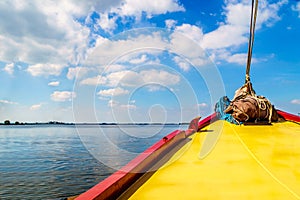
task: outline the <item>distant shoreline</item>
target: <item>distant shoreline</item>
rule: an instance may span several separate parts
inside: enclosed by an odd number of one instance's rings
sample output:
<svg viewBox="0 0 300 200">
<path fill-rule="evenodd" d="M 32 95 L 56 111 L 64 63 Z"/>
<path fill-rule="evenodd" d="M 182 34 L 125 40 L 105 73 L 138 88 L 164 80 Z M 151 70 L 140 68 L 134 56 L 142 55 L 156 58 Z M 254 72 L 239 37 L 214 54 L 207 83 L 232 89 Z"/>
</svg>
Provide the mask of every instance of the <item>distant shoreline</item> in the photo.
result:
<svg viewBox="0 0 300 200">
<path fill-rule="evenodd" d="M 9 123 L 11 124 L 0 123 L 0 126 L 26 126 L 40 125 L 38 126 L 47 125 L 68 125 L 72 126 L 77 125 L 98 125 L 102 126 L 123 125 L 135 125 L 139 126 L 154 125 L 186 125 L 190 124 L 188 122 L 178 123 L 140 123 L 102 123 L 91 123 L 85 122 L 76 123 L 58 122 L 33 122 L 35 123 L 28 122 L 24 122 L 26 123 L 20 122 L 22 123 Z"/>
</svg>

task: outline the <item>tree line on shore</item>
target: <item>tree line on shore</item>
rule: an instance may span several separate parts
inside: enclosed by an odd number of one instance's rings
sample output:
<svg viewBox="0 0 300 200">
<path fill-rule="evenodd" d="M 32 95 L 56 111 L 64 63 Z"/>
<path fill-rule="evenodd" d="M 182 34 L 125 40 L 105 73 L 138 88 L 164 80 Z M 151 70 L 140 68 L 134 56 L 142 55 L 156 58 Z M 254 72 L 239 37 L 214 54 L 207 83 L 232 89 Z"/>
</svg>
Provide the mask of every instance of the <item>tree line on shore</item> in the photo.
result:
<svg viewBox="0 0 300 200">
<path fill-rule="evenodd" d="M 5 120 L 2 124 L 1 122 L 0 125 L 28 125 L 43 124 L 70 124 L 68 123 L 54 121 L 46 122 L 36 122 L 32 123 L 24 122 L 26 123 L 22 122 L 16 121 L 14 123 L 9 120 Z"/>
<path fill-rule="evenodd" d="M 5 120 L 4 122 L 0 123 L 0 125 L 183 125 L 190 124 L 186 122 L 178 123 L 141 123 L 117 123 L 113 122 L 107 123 L 108 122 L 96 123 L 70 123 L 54 121 L 44 122 L 20 122 L 18 121 L 12 122 L 9 120 Z"/>
</svg>

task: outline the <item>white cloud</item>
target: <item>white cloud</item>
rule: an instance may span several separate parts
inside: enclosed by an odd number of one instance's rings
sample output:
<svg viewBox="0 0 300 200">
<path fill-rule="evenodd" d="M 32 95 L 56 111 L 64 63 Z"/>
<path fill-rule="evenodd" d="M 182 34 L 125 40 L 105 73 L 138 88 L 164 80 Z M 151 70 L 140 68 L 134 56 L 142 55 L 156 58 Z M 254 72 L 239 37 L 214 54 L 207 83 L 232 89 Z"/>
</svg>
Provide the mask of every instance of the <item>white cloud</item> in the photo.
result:
<svg viewBox="0 0 300 200">
<path fill-rule="evenodd" d="M 132 70 L 127 70 L 116 72 L 111 73 L 106 76 L 98 76 L 85 79 L 81 81 L 82 86 L 83 85 L 100 85 L 112 87 L 115 87 L 119 85 L 125 87 L 134 87 L 143 85 L 148 84 L 154 84 L 166 86 L 177 85 L 180 81 L 180 76 L 163 70 L 149 69 L 151 70 L 143 70 L 139 72 L 131 71 Z"/>
<path fill-rule="evenodd" d="M 168 35 L 167 32 L 161 31 L 159 30 L 155 31 L 155 29 L 143 32 L 138 30 L 128 33 L 127 39 L 111 40 L 100 38 L 92 54 L 88 58 L 87 64 L 93 66 L 104 66 L 113 61 L 121 55 L 124 55 L 117 61 L 122 61 L 123 63 L 128 62 L 133 59 L 133 62 L 140 62 L 145 61 L 148 65 L 150 62 L 159 63 L 159 61 L 155 60 L 151 60 L 149 57 L 142 56 L 145 52 L 149 53 L 150 50 L 153 55 L 158 54 L 162 52 L 157 50 L 158 49 L 164 50 L 168 50 L 175 53 L 183 55 L 191 61 L 195 65 L 201 66 L 208 63 L 204 61 L 208 59 L 207 58 L 206 53 L 200 48 L 199 41 L 201 37 L 201 31 L 198 27 L 185 25 L 186 26 L 180 26 L 175 32 Z M 189 28 L 191 28 L 190 32 L 194 33 L 188 36 Z M 136 55 L 137 51 L 141 57 L 137 57 Z M 192 38 L 195 41 L 191 41 Z M 132 54 L 136 54 L 133 57 Z M 148 61 L 146 61 L 147 57 L 148 57 Z M 157 49 L 155 51 L 152 49 Z M 135 58 L 139 58 L 138 60 Z"/>
<path fill-rule="evenodd" d="M 9 74 L 12 75 L 14 72 L 14 67 L 15 67 L 14 63 L 8 63 L 10 64 L 6 64 L 3 70 Z"/>
<path fill-rule="evenodd" d="M 51 76 L 49 75 L 59 76 L 61 73 L 64 67 L 64 66 L 56 64 L 36 64 L 28 67 L 27 70 L 32 76 Z"/>
<path fill-rule="evenodd" d="M 120 102 L 113 100 L 109 100 L 108 102 L 108 106 L 115 109 L 127 109 L 125 110 L 131 109 L 135 109 L 137 108 L 135 104 L 134 106 L 134 103 L 126 104 L 121 104 Z"/>
<path fill-rule="evenodd" d="M 201 108 L 205 108 L 209 106 L 205 103 L 200 103 L 196 105 L 198 106 L 197 107 Z"/>
<path fill-rule="evenodd" d="M 174 28 L 177 22 L 178 21 L 171 19 L 167 19 L 169 20 L 165 20 L 165 24 L 168 29 L 170 29 Z"/>
<path fill-rule="evenodd" d="M 106 66 L 104 70 L 104 73 L 108 73 L 121 71 L 125 69 L 125 66 L 124 65 L 116 64 L 113 64 Z"/>
<path fill-rule="evenodd" d="M 76 67 L 74 68 L 68 68 L 67 78 L 70 80 L 74 79 L 75 78 L 80 78 L 86 75 L 89 70 L 88 68 L 82 67 Z"/>
<path fill-rule="evenodd" d="M 129 93 L 129 91 L 119 87 L 116 88 L 104 90 L 100 90 L 97 94 L 103 96 L 117 96 L 124 95 Z"/>
<path fill-rule="evenodd" d="M 162 86 L 153 84 L 154 85 L 147 85 L 146 87 L 149 92 L 154 92 L 158 91 L 163 90 L 163 87 Z"/>
<path fill-rule="evenodd" d="M 14 104 L 15 105 L 19 103 L 11 101 L 5 100 L 0 100 L 0 103 L 5 104 L 9 104 L 13 105 Z"/>
<path fill-rule="evenodd" d="M 139 58 L 131 59 L 129 62 L 132 64 L 140 64 L 146 62 L 148 59 L 146 54 L 144 54 Z"/>
<path fill-rule="evenodd" d="M 198 43 L 202 43 L 201 42 L 203 38 L 203 33 L 202 29 L 194 25 L 186 24 L 182 24 L 181 26 L 177 26 L 175 29 L 176 32 L 183 34 L 187 37 L 194 41 Z"/>
<path fill-rule="evenodd" d="M 213 57 L 218 60 L 224 60 L 228 62 L 233 62 L 241 64 L 246 64 L 241 62 L 244 54 L 240 53 L 233 55 L 230 48 L 234 47 L 238 47 L 243 44 L 246 44 L 248 41 L 251 6 L 249 1 L 245 1 L 227 0 L 224 8 L 225 22 L 220 24 L 220 26 L 216 29 L 203 35 L 203 39 L 200 45 L 207 50 L 211 51 L 215 54 Z M 256 25 L 256 30 L 258 30 L 265 25 L 266 26 L 271 26 L 280 19 L 278 12 L 281 6 L 288 2 L 285 0 L 283 0 L 272 4 L 266 1 L 259 2 L 257 22 Z M 233 59 L 238 59 L 238 61 L 234 61 Z M 224 51 L 227 56 L 223 55 Z M 222 51 L 222 54 L 217 53 Z"/>
<path fill-rule="evenodd" d="M 142 76 L 144 83 L 148 83 L 147 84 L 151 83 L 168 86 L 178 84 L 180 81 L 180 76 L 166 72 L 168 71 L 158 70 L 153 69 L 151 70 L 144 70 L 140 72 L 141 77 Z"/>
<path fill-rule="evenodd" d="M 144 13 L 148 19 L 155 15 L 164 14 L 170 12 L 185 11 L 184 7 L 176 0 L 166 0 L 162 1 L 158 0 L 145 0 L 141 1 L 137 0 L 124 0 L 119 2 L 119 4 L 113 4 L 116 6 L 111 6 L 111 9 L 107 9 L 99 12 L 99 18 L 96 25 L 93 25 L 96 30 L 100 28 L 111 35 L 118 25 L 117 26 L 116 20 L 121 19 L 123 23 L 126 23 L 126 17 L 135 17 L 133 21 L 139 21 Z M 88 18 L 87 23 L 91 22 L 91 18 Z"/>
<path fill-rule="evenodd" d="M 110 86 L 115 86 L 119 85 L 126 86 L 134 86 L 142 83 L 142 80 L 138 73 L 133 71 L 128 70 L 124 70 L 124 71 L 115 72 L 107 75 L 108 83 L 107 85 Z"/>
<path fill-rule="evenodd" d="M 199 42 L 194 41 L 197 40 L 196 34 L 195 35 L 187 36 L 187 34 L 183 34 L 175 29 L 174 34 L 173 32 L 170 36 L 170 41 L 169 46 L 170 50 L 186 58 L 192 65 L 200 67 L 206 65 L 209 61 L 207 58 L 206 52 L 202 49 L 199 43 Z M 194 37 L 193 41 L 191 36 L 196 37 L 196 40 Z M 199 37 L 198 37 L 199 40 L 201 38 Z"/>
<path fill-rule="evenodd" d="M 10 62 L 19 61 L 30 64 L 39 63 L 60 63 L 58 64 L 75 63 L 85 54 L 85 50 L 88 44 L 88 40 L 89 31 L 87 27 L 82 26 L 76 22 L 75 17 L 83 16 L 90 12 L 90 9 L 83 9 L 83 3 L 72 1 L 60 1 L 54 2 L 49 0 L 41 1 L 32 1 L 29 3 L 24 3 L 18 0 L 14 0 L 10 1 L 0 1 L 0 46 L 1 50 L 0 55 L 0 60 Z"/>
<path fill-rule="evenodd" d="M 48 86 L 55 86 L 53 87 L 59 86 L 60 82 L 58 81 L 52 81 L 54 82 L 50 82 L 49 81 Z"/>
<path fill-rule="evenodd" d="M 139 76 L 136 72 L 128 70 L 123 70 L 125 71 L 120 71 L 111 73 L 105 76 L 103 75 L 99 75 L 95 77 L 87 78 L 81 81 L 80 84 L 83 85 L 103 85 L 107 86 L 114 87 L 118 85 L 127 86 L 132 86 L 137 84 L 140 83 L 140 78 Z"/>
<path fill-rule="evenodd" d="M 243 26 L 225 25 L 221 25 L 219 28 L 213 31 L 203 35 L 203 41 L 201 44 L 203 48 L 208 49 L 215 49 L 226 48 L 234 46 L 238 46 L 247 42 L 249 40 L 248 39 L 245 34 L 247 33 L 249 27 Z"/>
<path fill-rule="evenodd" d="M 291 101 L 292 104 L 296 104 L 300 105 L 300 99 L 295 99 Z"/>
<path fill-rule="evenodd" d="M 241 65 L 245 65 L 247 61 L 247 54 L 245 53 L 238 53 L 240 54 L 236 54 L 232 55 L 226 59 L 228 61 L 226 62 L 239 64 Z"/>
<path fill-rule="evenodd" d="M 136 0 L 125 0 L 121 7 L 120 8 L 120 14 L 126 16 L 135 16 L 139 19 L 144 11 L 149 19 L 150 18 L 154 15 L 160 14 L 164 14 L 168 12 L 185 11 L 184 7 L 180 5 L 179 4 L 177 0 L 162 0 L 164 1 L 158 0 L 142 0 L 144 1 Z"/>
<path fill-rule="evenodd" d="M 226 62 L 231 63 L 232 63 L 245 66 L 247 61 L 247 53 L 241 53 L 231 54 L 231 52 L 225 49 L 220 49 L 212 51 L 212 55 L 211 59 L 213 60 L 216 59 L 213 57 L 218 56 L 218 59 L 226 60 Z M 261 61 L 263 61 L 267 60 L 273 56 L 271 54 L 270 56 L 263 58 L 258 59 L 254 57 L 252 57 L 251 62 L 254 63 Z"/>
<path fill-rule="evenodd" d="M 103 13 L 100 15 L 100 19 L 97 20 L 97 22 L 98 26 L 99 26 L 105 31 L 109 33 L 113 33 L 111 32 L 116 28 L 117 24 L 116 25 L 117 16 L 110 17 L 109 14 L 110 13 Z"/>
<path fill-rule="evenodd" d="M 95 86 L 96 85 L 106 85 L 107 83 L 107 78 L 103 76 L 97 75 L 99 76 L 88 78 L 85 79 L 80 82 L 81 85 L 91 85 Z"/>
<path fill-rule="evenodd" d="M 70 101 L 74 98 L 76 97 L 76 93 L 75 92 L 65 91 L 55 91 L 50 95 L 52 100 L 54 101 L 61 102 Z"/>
<path fill-rule="evenodd" d="M 36 104 L 31 106 L 30 109 L 31 110 L 38 110 L 42 107 L 42 103 L 38 104 Z"/>
<path fill-rule="evenodd" d="M 120 105 L 121 108 L 126 109 L 136 109 L 137 108 L 136 105 L 128 104 L 127 104 Z"/>
<path fill-rule="evenodd" d="M 127 34 L 129 34 L 127 38 L 125 39 L 111 40 L 100 37 L 97 38 L 95 46 L 92 53 L 88 56 L 87 65 L 96 66 L 101 66 L 105 67 L 109 63 L 113 61 L 118 57 L 126 53 L 131 52 L 138 50 L 145 49 L 158 48 L 156 47 L 164 48 L 169 45 L 162 37 L 161 33 L 153 31 L 153 32 L 147 34 L 143 34 L 143 32 L 133 32 L 137 34 L 133 37 L 130 37 L 131 32 Z"/>
<path fill-rule="evenodd" d="M 108 102 L 108 106 L 111 107 L 115 107 L 119 105 L 119 102 L 114 100 L 109 100 Z"/>
<path fill-rule="evenodd" d="M 188 71 L 190 68 L 190 64 L 182 58 L 178 56 L 175 56 L 173 59 L 183 71 Z"/>
</svg>

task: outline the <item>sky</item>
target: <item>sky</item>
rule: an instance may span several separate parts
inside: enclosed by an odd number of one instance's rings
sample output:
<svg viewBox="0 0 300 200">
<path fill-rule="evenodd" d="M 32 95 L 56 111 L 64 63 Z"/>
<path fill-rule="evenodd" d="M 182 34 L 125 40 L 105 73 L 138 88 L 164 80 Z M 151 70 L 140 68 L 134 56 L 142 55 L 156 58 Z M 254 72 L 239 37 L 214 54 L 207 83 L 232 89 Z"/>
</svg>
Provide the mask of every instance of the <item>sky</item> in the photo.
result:
<svg viewBox="0 0 300 200">
<path fill-rule="evenodd" d="M 59 1 L 45 0 L 1 0 L 0 8 L 0 121 L 39 122 L 56 121 L 77 122 L 187 122 L 197 116 L 207 116 L 212 113 L 217 100 L 225 95 L 233 99 L 234 91 L 244 84 L 249 32 L 251 0 L 217 0 L 213 1 L 187 0 L 103 0 L 90 1 L 70 0 Z M 268 1 L 260 0 L 258 14 L 250 75 L 253 86 L 257 94 L 265 96 L 279 109 L 295 114 L 300 113 L 300 59 L 299 55 L 300 11 L 300 2 L 293 0 Z"/>
</svg>

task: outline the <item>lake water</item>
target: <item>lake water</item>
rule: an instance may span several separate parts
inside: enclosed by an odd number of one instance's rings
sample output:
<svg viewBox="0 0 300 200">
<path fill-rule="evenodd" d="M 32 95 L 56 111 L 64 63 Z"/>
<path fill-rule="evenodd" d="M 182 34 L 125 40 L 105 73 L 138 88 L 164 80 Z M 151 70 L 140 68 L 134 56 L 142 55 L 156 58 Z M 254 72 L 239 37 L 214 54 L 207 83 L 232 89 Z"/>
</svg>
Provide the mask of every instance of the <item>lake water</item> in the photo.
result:
<svg viewBox="0 0 300 200">
<path fill-rule="evenodd" d="M 86 126 L 75 126 L 69 125 L 53 126 L 40 125 L 36 126 L 0 126 L 0 199 L 59 199 L 79 194 L 85 191 L 107 177 L 147 148 L 167 134 L 177 129 L 185 129 L 186 126 L 171 125 L 163 126 L 154 125 L 136 126 L 131 125 L 115 126 L 98 126 L 94 125 Z"/>
</svg>

